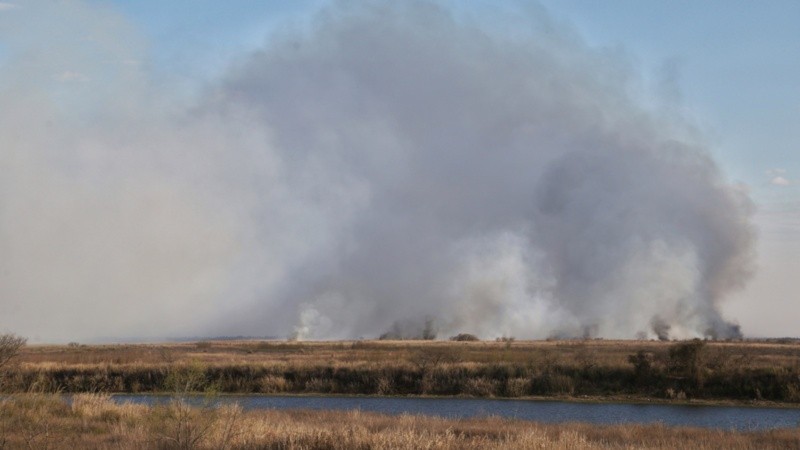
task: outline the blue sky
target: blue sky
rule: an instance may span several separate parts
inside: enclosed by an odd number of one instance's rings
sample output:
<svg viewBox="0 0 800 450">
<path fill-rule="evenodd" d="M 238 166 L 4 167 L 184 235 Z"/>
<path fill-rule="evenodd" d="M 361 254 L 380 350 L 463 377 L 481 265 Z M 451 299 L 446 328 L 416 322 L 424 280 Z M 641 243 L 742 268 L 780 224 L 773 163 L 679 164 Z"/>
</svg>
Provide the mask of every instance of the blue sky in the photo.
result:
<svg viewBox="0 0 800 450">
<path fill-rule="evenodd" d="M 263 45 L 272 33 L 276 33 L 287 27 L 302 26 L 303 22 L 309 20 L 324 2 L 317 0 L 298 0 L 289 2 L 271 1 L 246 1 L 220 2 L 204 0 L 188 0 L 166 1 L 151 0 L 137 1 L 116 1 L 112 2 L 117 10 L 130 19 L 149 39 L 152 54 L 158 69 L 171 76 L 181 77 L 184 82 L 203 82 L 227 68 L 231 61 L 245 52 L 254 50 Z"/>
<path fill-rule="evenodd" d="M 623 46 L 640 61 L 644 70 L 658 77 L 658 71 L 671 71 L 685 110 L 705 126 L 712 136 L 715 154 L 732 177 L 741 179 L 757 189 L 764 187 L 766 169 L 778 168 L 797 175 L 800 165 L 799 153 L 800 131 L 796 125 L 800 111 L 800 36 L 797 25 L 800 15 L 800 3 L 792 1 L 750 2 L 744 1 L 673 1 L 669 2 L 641 1 L 598 2 L 566 0 L 543 2 L 555 15 L 573 23 L 589 41 L 597 44 Z"/>
<path fill-rule="evenodd" d="M 456 9 L 478 17 L 488 26 L 524 31 L 527 9 L 545 9 L 554 21 L 569 28 L 591 46 L 620 54 L 641 80 L 647 98 L 660 108 L 690 120 L 708 144 L 709 151 L 730 181 L 745 185 L 757 208 L 754 221 L 759 230 L 758 274 L 744 291 L 735 295 L 726 305 L 726 312 L 740 320 L 746 333 L 767 335 L 796 333 L 795 319 L 800 315 L 800 298 L 793 283 L 800 271 L 800 122 L 800 2 L 793 0 L 747 1 L 743 0 L 671 1 L 613 0 L 544 0 L 506 4 L 503 14 L 496 11 L 496 1 L 444 1 Z M 143 49 L 143 60 L 132 63 L 146 65 L 149 76 L 188 98 L 218 78 L 245 55 L 264 46 L 271 36 L 307 26 L 327 0 L 264 1 L 158 0 L 87 1 L 90 9 L 109 11 L 130 29 L 126 31 Z M 0 15 L 26 6 L 26 0 L 0 0 Z M 78 21 L 54 24 L 53 28 L 63 27 L 65 33 L 82 27 Z M 65 71 L 56 78 L 80 81 L 81 73 Z M 10 49 L 0 38 L 0 70 Z M 90 88 L 76 94 L 78 108 Z M 92 59 L 76 50 L 76 57 Z M 56 55 L 67 62 L 72 55 Z"/>
<path fill-rule="evenodd" d="M 797 187 L 774 185 L 769 182 L 778 177 L 791 181 L 800 178 L 800 128 L 797 123 L 800 112 L 800 39 L 800 3 L 793 1 L 754 2 L 750 1 L 649 1 L 621 0 L 606 2 L 586 0 L 543 0 L 540 4 L 555 20 L 566 23 L 591 45 L 623 51 L 655 94 L 663 96 L 699 125 L 711 143 L 711 151 L 732 179 L 747 183 L 761 202 L 788 202 L 786 190 L 798 195 Z M 244 1 L 221 2 L 204 0 L 160 1 L 156 0 L 132 1 L 117 0 L 111 3 L 145 35 L 157 70 L 186 82 L 202 83 L 222 71 L 246 51 L 257 49 L 273 34 L 289 28 L 302 27 L 325 2 L 321 0 L 299 0 L 290 2 Z M 471 2 L 469 10 L 491 13 L 493 2 Z M 463 8 L 463 2 L 449 2 Z"/>
</svg>

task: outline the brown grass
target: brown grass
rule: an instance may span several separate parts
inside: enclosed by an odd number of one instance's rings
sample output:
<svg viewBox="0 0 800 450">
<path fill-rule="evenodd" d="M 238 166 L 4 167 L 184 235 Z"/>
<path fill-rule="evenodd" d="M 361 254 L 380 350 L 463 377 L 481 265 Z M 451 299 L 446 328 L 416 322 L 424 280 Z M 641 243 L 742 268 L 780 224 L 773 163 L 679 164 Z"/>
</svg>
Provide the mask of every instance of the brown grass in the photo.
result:
<svg viewBox="0 0 800 450">
<path fill-rule="evenodd" d="M 608 449 L 627 448 L 669 449 L 682 448 L 705 449 L 775 449 L 800 448 L 800 429 L 789 429 L 747 433 L 654 425 L 595 426 L 583 424 L 543 424 L 495 418 L 455 420 L 410 415 L 390 416 L 362 412 L 302 411 L 269 411 L 243 412 L 237 405 L 220 408 L 190 408 L 179 402 L 153 408 L 126 404 L 116 406 L 106 394 L 82 394 L 75 396 L 71 406 L 56 395 L 15 395 L 0 402 L 0 448 L 72 449 L 76 448 L 163 449 L 175 448 L 230 449 L 516 449 Z"/>
<path fill-rule="evenodd" d="M 0 388 L 7 392 L 27 392 L 32 388 L 73 392 L 170 392 L 169 380 L 175 372 L 199 366 L 204 370 L 198 388 L 241 393 L 326 393 L 388 395 L 454 395 L 488 397 L 564 396 L 676 400 L 693 399 L 747 402 L 800 403 L 800 344 L 793 342 L 709 342 L 703 345 L 701 367 L 689 374 L 679 373 L 670 363 L 670 350 L 680 343 L 643 341 L 560 341 L 456 342 L 444 341 L 352 341 L 342 342 L 216 341 L 188 343 L 83 346 L 28 346 L 16 359 L 17 363 L 0 382 Z M 647 370 L 636 371 L 628 358 L 640 352 L 650 362 Z"/>
<path fill-rule="evenodd" d="M 363 363 L 396 364 L 400 362 L 415 363 L 424 355 L 441 351 L 443 359 L 477 363 L 532 363 L 560 365 L 590 364 L 627 367 L 627 356 L 641 350 L 664 356 L 673 343 L 653 341 L 570 340 L 551 341 L 477 342 L 425 341 L 341 341 L 309 342 L 261 341 L 204 341 L 193 343 L 136 344 L 64 346 L 26 346 L 17 358 L 20 363 L 31 365 L 93 365 L 168 364 L 184 361 L 199 361 L 209 364 L 275 364 L 279 363 L 296 365 L 325 363 L 333 365 L 347 365 Z M 740 342 L 708 342 L 707 349 L 710 357 L 735 363 L 747 368 L 800 367 L 800 343 Z"/>
</svg>

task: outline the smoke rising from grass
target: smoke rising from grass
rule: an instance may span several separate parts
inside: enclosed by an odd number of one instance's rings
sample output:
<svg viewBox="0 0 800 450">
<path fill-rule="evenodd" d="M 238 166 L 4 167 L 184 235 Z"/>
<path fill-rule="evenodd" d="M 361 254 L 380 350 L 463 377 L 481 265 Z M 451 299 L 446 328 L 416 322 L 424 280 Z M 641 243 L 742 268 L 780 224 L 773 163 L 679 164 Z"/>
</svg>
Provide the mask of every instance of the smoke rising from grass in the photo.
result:
<svg viewBox="0 0 800 450">
<path fill-rule="evenodd" d="M 228 335 L 293 335 L 303 338 L 374 337 L 407 323 L 411 329 L 433 317 L 442 336 L 466 331 L 485 337 L 609 336 L 734 336 L 738 330 L 720 316 L 718 304 L 748 277 L 753 241 L 748 196 L 723 178 L 693 130 L 679 118 L 647 108 L 639 80 L 624 55 L 586 46 L 572 31 L 550 22 L 541 11 L 527 12 L 533 28 L 513 33 L 425 1 L 396 4 L 339 2 L 323 10 L 308 28 L 272 37 L 259 51 L 244 56 L 222 77 L 201 90 L 188 108 L 142 65 L 123 62 L 147 60 L 135 39 L 119 37 L 115 14 L 76 4 L 47 5 L 43 10 L 86 25 L 93 45 L 48 36 L 59 50 L 36 48 L 37 39 L 15 39 L 0 90 L 0 155 L 3 161 L 0 200 L 0 327 L 48 340 L 103 336 Z M 15 29 L 0 38 L 18 37 L 25 30 Z M 43 52 L 59 54 L 53 62 Z"/>
</svg>

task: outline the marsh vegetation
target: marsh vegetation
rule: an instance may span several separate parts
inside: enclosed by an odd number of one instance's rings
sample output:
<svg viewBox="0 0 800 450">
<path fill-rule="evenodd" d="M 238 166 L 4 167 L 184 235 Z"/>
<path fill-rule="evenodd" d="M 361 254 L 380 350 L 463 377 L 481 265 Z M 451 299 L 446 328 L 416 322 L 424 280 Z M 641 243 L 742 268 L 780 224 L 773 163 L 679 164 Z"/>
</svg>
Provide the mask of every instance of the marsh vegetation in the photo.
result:
<svg viewBox="0 0 800 450">
<path fill-rule="evenodd" d="M 90 346 L 30 346 L 23 348 L 13 364 L 7 367 L 2 387 L 5 392 L 27 392 L 33 389 L 63 392 L 172 392 L 176 373 L 194 373 L 193 389 L 233 393 L 291 393 L 505 397 L 550 396 L 648 399 L 800 403 L 800 347 L 797 343 L 684 341 L 680 342 L 634 341 L 509 341 L 501 342 L 447 341 L 357 341 L 343 342 L 207 341 L 192 343 Z"/>
<path fill-rule="evenodd" d="M 128 404 L 116 404 L 105 394 L 77 394 L 69 403 L 59 396 L 42 394 L 15 395 L 0 402 L 0 448 L 72 449 L 76 448 L 157 449 L 425 449 L 596 449 L 639 448 L 662 449 L 686 448 L 709 449 L 796 448 L 800 442 L 800 430 L 790 429 L 755 432 L 737 432 L 657 425 L 633 425 L 601 426 L 581 424 L 543 424 L 494 418 L 452 420 L 422 416 L 388 416 L 363 412 L 301 411 L 245 411 L 234 405 L 217 408 L 191 407 L 177 400 L 156 407 Z"/>
</svg>

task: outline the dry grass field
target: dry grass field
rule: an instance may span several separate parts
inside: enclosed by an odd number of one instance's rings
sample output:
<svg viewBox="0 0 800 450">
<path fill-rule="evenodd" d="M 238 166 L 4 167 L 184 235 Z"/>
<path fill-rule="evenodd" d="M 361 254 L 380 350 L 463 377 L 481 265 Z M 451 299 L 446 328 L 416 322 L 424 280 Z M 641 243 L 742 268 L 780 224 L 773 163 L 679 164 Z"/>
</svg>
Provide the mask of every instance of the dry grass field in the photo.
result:
<svg viewBox="0 0 800 450">
<path fill-rule="evenodd" d="M 454 342 L 450 341 L 375 341 L 207 341 L 179 343 L 97 345 L 28 345 L 17 357 L 18 362 L 31 366 L 63 365 L 68 366 L 107 364 L 119 365 L 156 364 L 196 361 L 211 365 L 272 365 L 276 364 L 309 365 L 327 364 L 333 366 L 368 364 L 417 364 L 428 355 L 437 356 L 444 362 L 474 363 L 478 364 L 499 363 L 568 365 L 629 366 L 628 356 L 642 350 L 665 358 L 674 342 L 623 340 L 583 340 Z M 752 341 L 723 342 L 709 341 L 705 349 L 709 363 L 738 365 L 743 368 L 800 368 L 800 341 L 787 343 Z"/>
<path fill-rule="evenodd" d="M 213 408 L 190 408 L 176 401 L 168 405 L 153 407 L 127 404 L 117 405 L 105 394 L 77 394 L 70 405 L 59 396 L 40 394 L 23 394 L 0 400 L 0 448 L 70 449 L 81 448 L 114 449 L 348 449 L 665 449 L 781 449 L 800 448 L 800 429 L 789 429 L 759 432 L 736 432 L 650 425 L 595 426 L 583 424 L 542 424 L 494 418 L 452 420 L 419 416 L 387 416 L 363 412 L 277 411 L 244 412 L 236 406 Z"/>
<path fill-rule="evenodd" d="M 52 391 L 69 392 L 163 392 L 173 390 L 172 380 L 193 375 L 193 389 L 243 393 L 317 393 L 383 395 L 430 395 L 490 397 L 523 397 L 527 396 L 653 398 L 674 402 L 687 400 L 800 403 L 800 344 L 793 342 L 714 342 L 696 341 L 674 342 L 587 340 L 552 341 L 460 342 L 444 341 L 358 341 L 336 342 L 236 341 L 122 345 L 26 346 L 7 369 L 0 386 L 6 392 Z"/>
</svg>

